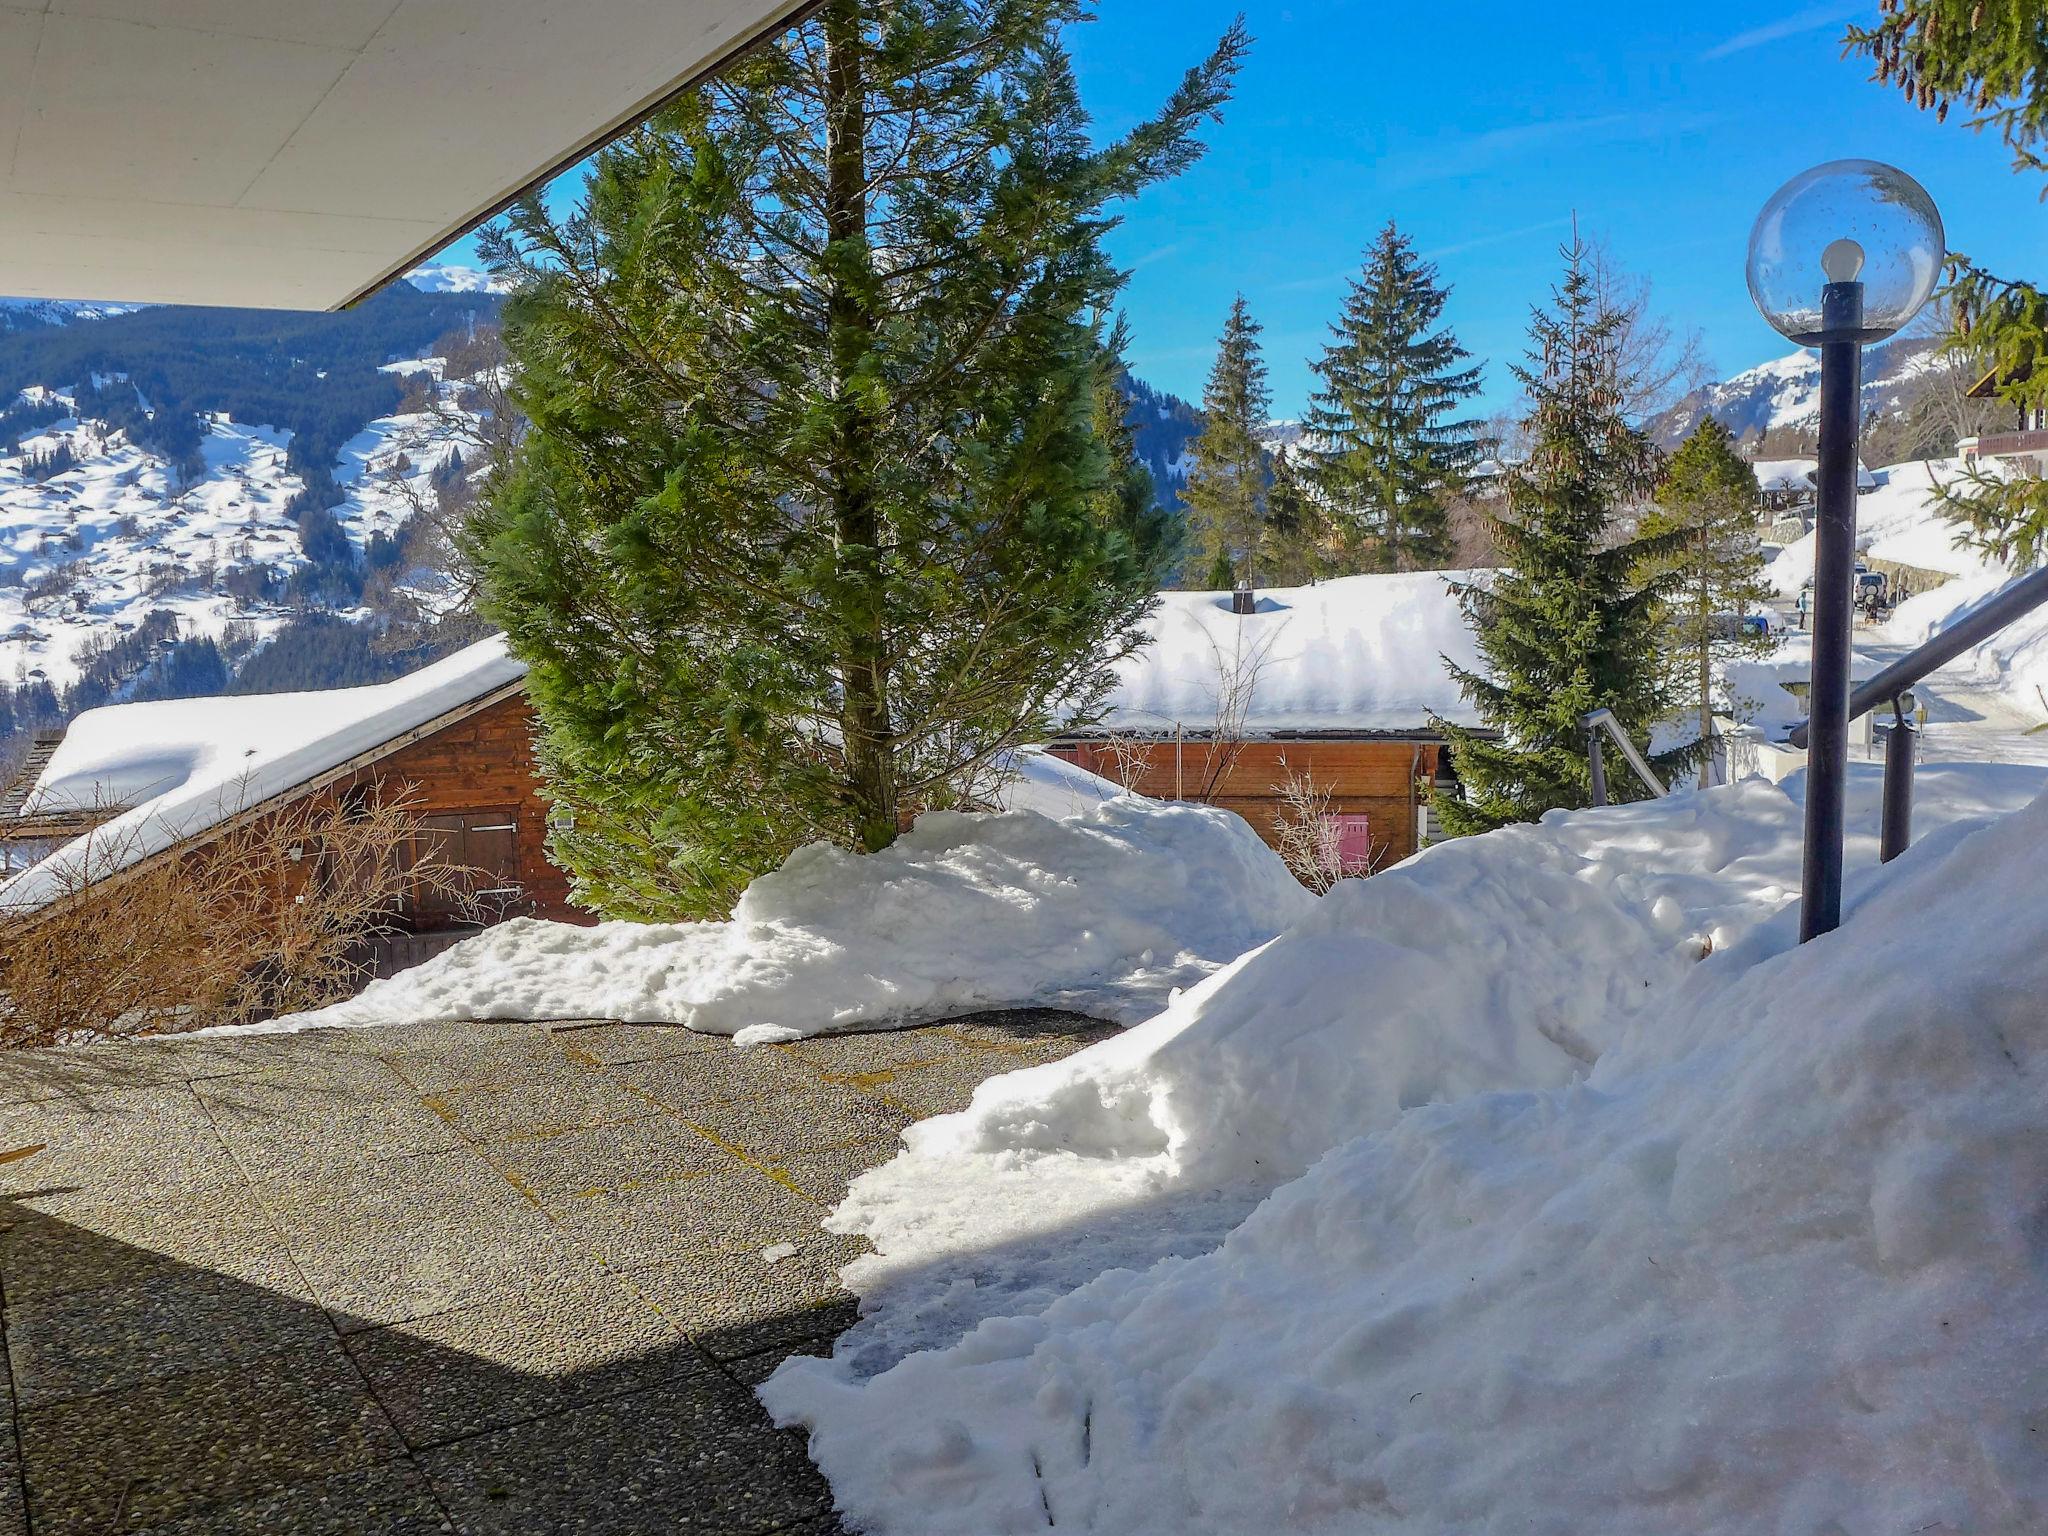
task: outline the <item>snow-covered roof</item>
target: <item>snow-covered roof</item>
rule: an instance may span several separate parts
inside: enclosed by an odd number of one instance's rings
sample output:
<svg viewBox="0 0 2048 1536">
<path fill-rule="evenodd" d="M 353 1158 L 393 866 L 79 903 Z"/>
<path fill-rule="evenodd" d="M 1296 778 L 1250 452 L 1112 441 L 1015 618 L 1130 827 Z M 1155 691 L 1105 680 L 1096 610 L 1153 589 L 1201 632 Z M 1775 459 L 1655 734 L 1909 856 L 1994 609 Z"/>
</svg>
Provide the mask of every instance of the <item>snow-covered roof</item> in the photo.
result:
<svg viewBox="0 0 2048 1536">
<path fill-rule="evenodd" d="M 1166 592 L 1146 622 L 1150 642 L 1119 665 L 1101 730 L 1213 732 L 1234 679 L 1250 686 L 1240 728 L 1254 734 L 1305 731 L 1374 733 L 1424 731 L 1433 714 L 1463 725 L 1478 722 L 1446 668 L 1444 658 L 1478 671 L 1479 653 L 1451 585 L 1486 573 L 1454 571 L 1350 576 L 1308 586 L 1261 590 L 1254 614 L 1236 615 L 1229 592 Z"/>
<path fill-rule="evenodd" d="M 1815 489 L 1818 461 L 1812 458 L 1756 460 L 1751 464 L 1762 493 L 1811 492 Z M 1860 490 L 1873 490 L 1881 483 L 1871 471 L 1859 463 L 1857 470 L 1857 482 Z"/>
<path fill-rule="evenodd" d="M 121 813 L 0 886 L 0 908 L 35 909 L 87 879 L 98 880 L 228 820 L 243 810 L 287 792 L 524 677 L 524 664 L 509 655 L 501 636 L 487 639 L 393 682 L 349 689 L 122 704 L 86 711 L 73 721 L 23 803 L 21 816 L 122 807 Z"/>
</svg>

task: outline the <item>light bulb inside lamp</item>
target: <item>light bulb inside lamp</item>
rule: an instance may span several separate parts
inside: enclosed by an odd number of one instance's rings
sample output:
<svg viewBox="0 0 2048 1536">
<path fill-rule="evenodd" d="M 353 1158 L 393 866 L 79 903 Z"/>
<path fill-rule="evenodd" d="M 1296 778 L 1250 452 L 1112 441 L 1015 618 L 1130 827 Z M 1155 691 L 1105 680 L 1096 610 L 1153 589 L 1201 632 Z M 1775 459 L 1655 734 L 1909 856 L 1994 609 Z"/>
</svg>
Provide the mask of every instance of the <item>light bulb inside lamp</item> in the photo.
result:
<svg viewBox="0 0 2048 1536">
<path fill-rule="evenodd" d="M 1830 283 L 1847 283 L 1856 281 L 1863 269 L 1865 262 L 1865 249 L 1853 239 L 1837 238 L 1825 248 L 1821 256 L 1821 268 Z"/>
</svg>

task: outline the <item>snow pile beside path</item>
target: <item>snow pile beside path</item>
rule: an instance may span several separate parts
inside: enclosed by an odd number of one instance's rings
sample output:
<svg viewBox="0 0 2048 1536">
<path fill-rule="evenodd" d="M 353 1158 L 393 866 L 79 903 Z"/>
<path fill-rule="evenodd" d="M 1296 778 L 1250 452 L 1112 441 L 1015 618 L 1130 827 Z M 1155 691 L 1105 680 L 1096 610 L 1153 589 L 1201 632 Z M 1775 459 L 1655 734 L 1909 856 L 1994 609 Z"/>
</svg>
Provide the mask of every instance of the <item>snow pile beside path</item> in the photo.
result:
<svg viewBox="0 0 2048 1536">
<path fill-rule="evenodd" d="M 988 1006 L 1063 1005 L 1118 1019 L 1144 1018 L 1170 997 L 1304 915 L 1316 903 L 1241 818 L 1213 809 L 1121 798 L 1059 822 L 1029 811 L 992 815 L 931 813 L 884 853 L 862 857 L 815 844 L 749 887 L 729 922 L 671 925 L 607 922 L 591 928 L 521 919 L 498 926 L 343 1003 L 259 1029 L 471 1019 L 601 1017 L 641 1023 L 673 1023 L 720 1035 L 775 1025 L 775 1038 L 857 1026 L 902 1025 Z"/>
<path fill-rule="evenodd" d="M 930 1308 L 933 1291 L 900 1274 L 832 1361 L 790 1361 L 762 1391 L 779 1422 L 802 1422 L 851 1522 L 872 1533 L 1240 1530 L 1596 1533 L 2039 1529 L 2048 1517 L 2048 1462 L 2040 1454 L 2048 1170 L 2048 909 L 2033 899 L 2048 846 L 2048 796 L 1985 832 L 1951 822 L 1885 870 L 1858 869 L 1844 930 L 1800 949 L 1781 881 L 1796 864 L 1796 806 L 1753 782 L 1661 805 L 1586 814 L 1442 849 L 1360 887 L 1144 1026 L 1062 1063 L 986 1084 L 968 1113 L 913 1129 L 909 1153 L 858 1182 L 841 1219 L 888 1210 L 902 1179 L 961 1165 L 933 1198 L 1021 1196 L 1017 1167 L 1151 1164 L 1151 1179 L 1123 1179 L 1124 1222 L 1171 1206 L 1178 1165 L 1214 1177 L 1272 1168 L 1280 1185 L 1213 1251 L 1112 1270 L 1048 1303 L 1043 1285 L 949 1346 L 890 1360 L 874 1344 L 900 1293 Z M 1956 774 L 1961 797 L 1995 802 L 2013 787 Z M 1689 964 L 1689 937 L 1719 931 L 1714 955 Z M 1208 1067 L 1169 1048 L 1208 1034 Z M 1500 906 L 1452 916 L 1498 883 Z M 1314 1121 L 1328 1150 L 1301 1172 Z M 1000 1283 L 1008 1251 L 991 1246 L 983 1267 Z"/>
<path fill-rule="evenodd" d="M 1996 686 L 2024 713 L 2048 717 L 2048 606 L 2028 614 L 1950 664 L 1978 681 Z M 2012 580 L 2002 571 L 1991 571 L 1924 592 L 1901 604 L 1886 627 L 1887 640 L 1914 646 L 1940 633 Z"/>
</svg>

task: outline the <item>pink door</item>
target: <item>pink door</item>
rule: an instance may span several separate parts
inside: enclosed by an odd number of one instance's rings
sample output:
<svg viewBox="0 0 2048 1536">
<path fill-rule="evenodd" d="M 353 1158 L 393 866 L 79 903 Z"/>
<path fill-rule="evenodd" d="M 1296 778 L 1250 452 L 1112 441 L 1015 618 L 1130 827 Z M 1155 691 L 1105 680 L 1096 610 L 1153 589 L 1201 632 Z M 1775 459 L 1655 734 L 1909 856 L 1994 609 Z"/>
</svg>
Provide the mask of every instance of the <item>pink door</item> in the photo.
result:
<svg viewBox="0 0 2048 1536">
<path fill-rule="evenodd" d="M 1372 858 L 1369 817 L 1363 813 L 1332 813 L 1329 818 L 1334 830 L 1338 867 L 1345 876 L 1370 872 Z"/>
</svg>

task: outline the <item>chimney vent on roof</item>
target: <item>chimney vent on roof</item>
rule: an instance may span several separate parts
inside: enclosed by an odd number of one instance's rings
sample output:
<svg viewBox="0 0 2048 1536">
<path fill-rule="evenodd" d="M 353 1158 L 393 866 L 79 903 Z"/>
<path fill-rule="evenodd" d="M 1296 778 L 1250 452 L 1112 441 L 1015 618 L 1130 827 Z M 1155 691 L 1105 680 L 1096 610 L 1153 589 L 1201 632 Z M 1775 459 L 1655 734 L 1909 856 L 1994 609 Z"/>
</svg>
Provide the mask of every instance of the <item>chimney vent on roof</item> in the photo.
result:
<svg viewBox="0 0 2048 1536">
<path fill-rule="evenodd" d="M 1247 615 L 1256 612 L 1255 594 L 1250 582 L 1241 580 L 1234 587 L 1232 602 L 1232 612 L 1237 615 Z"/>
</svg>

